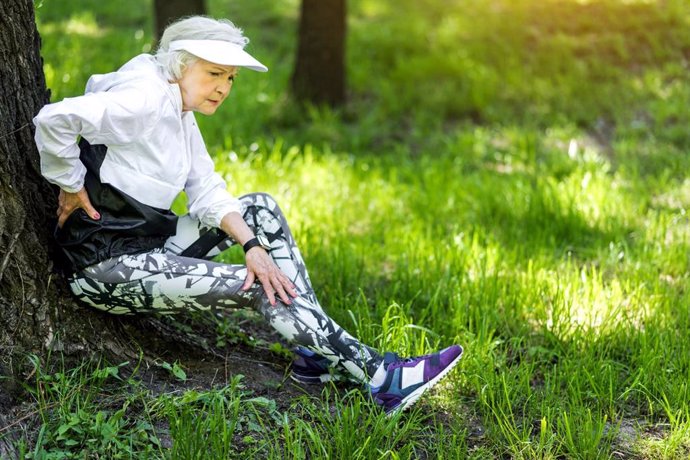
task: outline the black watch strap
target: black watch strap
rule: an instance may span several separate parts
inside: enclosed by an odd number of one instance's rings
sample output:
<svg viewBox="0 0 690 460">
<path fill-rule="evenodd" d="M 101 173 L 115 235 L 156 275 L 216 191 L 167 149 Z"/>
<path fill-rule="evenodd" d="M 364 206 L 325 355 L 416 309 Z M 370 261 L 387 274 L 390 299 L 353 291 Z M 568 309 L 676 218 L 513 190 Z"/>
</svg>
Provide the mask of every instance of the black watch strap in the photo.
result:
<svg viewBox="0 0 690 460">
<path fill-rule="evenodd" d="M 270 244 L 266 237 L 260 234 L 259 234 L 246 242 L 243 247 L 245 254 L 254 247 L 259 246 L 266 250 L 268 253 L 272 249 Z"/>
<path fill-rule="evenodd" d="M 261 244 L 258 239 L 259 238 L 254 237 L 249 240 L 243 245 L 243 249 L 245 253 L 245 254 L 251 249 L 257 246 L 261 246 Z"/>
</svg>

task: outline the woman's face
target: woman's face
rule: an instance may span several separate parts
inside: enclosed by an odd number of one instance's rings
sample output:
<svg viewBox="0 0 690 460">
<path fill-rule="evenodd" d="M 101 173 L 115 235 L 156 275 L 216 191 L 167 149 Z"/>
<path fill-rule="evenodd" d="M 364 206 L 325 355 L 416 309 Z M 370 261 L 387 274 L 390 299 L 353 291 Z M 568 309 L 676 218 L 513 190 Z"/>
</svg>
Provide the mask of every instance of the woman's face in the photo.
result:
<svg viewBox="0 0 690 460">
<path fill-rule="evenodd" d="M 228 95 L 232 87 L 233 80 L 237 73 L 237 67 L 216 64 L 200 59 L 183 69 L 182 77 L 177 82 L 181 90 L 183 106 L 183 111 L 195 111 L 207 115 L 212 115 Z"/>
</svg>

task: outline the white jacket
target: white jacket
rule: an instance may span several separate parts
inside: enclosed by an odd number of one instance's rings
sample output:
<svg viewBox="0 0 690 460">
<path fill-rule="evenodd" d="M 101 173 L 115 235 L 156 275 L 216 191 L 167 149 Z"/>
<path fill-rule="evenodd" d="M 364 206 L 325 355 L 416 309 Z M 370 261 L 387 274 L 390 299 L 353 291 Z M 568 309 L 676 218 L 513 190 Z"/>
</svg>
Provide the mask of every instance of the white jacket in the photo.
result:
<svg viewBox="0 0 690 460">
<path fill-rule="evenodd" d="M 231 211 L 242 212 L 242 204 L 227 192 L 224 180 L 215 171 L 192 112 L 183 112 L 179 86 L 166 81 L 152 55 L 142 54 L 132 59 L 116 72 L 92 76 L 87 83 L 85 95 L 45 106 L 33 120 L 36 127 L 35 140 L 41 159 L 41 171 L 45 178 L 68 192 L 76 192 L 83 187 L 86 169 L 79 159 L 78 135 L 93 145 L 104 144 L 109 148 L 100 170 L 100 179 L 144 204 L 161 209 L 169 209 L 178 193 L 184 189 L 188 197 L 188 208 L 190 215 L 208 226 L 219 227 L 222 218 Z"/>
</svg>

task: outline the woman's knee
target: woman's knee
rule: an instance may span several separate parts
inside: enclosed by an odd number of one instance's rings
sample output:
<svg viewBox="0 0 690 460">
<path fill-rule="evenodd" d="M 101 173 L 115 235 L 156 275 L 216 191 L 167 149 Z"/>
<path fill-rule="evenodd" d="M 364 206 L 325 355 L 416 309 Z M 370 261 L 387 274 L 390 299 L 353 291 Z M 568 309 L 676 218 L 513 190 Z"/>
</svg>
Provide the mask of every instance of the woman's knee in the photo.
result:
<svg viewBox="0 0 690 460">
<path fill-rule="evenodd" d="M 265 192 L 255 192 L 243 195 L 239 199 L 247 206 L 258 206 L 267 208 L 272 210 L 280 208 L 277 203 L 273 196 Z"/>
</svg>

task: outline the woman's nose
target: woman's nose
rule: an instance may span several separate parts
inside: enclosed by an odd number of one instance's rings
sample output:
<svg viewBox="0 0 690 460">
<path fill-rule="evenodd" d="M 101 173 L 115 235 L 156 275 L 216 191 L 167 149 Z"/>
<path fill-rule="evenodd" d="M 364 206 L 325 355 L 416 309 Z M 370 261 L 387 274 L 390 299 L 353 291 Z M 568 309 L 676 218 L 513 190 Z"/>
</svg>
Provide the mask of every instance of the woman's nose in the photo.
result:
<svg viewBox="0 0 690 460">
<path fill-rule="evenodd" d="M 217 91 L 224 96 L 227 96 L 230 91 L 232 86 L 232 82 L 228 81 L 221 84 L 217 87 Z"/>
</svg>

